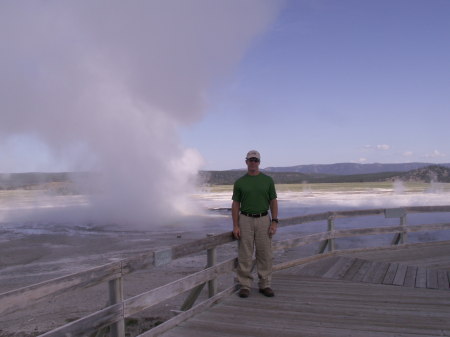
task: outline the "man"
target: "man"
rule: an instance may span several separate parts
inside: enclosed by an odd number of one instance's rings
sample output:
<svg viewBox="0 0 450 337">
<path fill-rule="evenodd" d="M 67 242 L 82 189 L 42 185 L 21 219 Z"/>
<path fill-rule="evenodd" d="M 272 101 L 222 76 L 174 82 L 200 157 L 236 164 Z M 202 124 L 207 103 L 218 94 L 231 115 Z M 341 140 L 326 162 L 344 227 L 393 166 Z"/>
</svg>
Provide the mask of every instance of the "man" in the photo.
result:
<svg viewBox="0 0 450 337">
<path fill-rule="evenodd" d="M 272 255 L 271 238 L 276 233 L 278 221 L 278 211 L 277 196 L 273 179 L 259 171 L 260 159 L 260 154 L 257 150 L 252 150 L 247 153 L 246 159 L 247 169 L 247 174 L 240 178 L 235 182 L 233 190 L 232 203 L 233 234 L 235 238 L 239 240 L 238 251 L 238 263 L 237 276 L 240 287 L 239 296 L 246 299 L 250 294 L 250 290 L 253 279 L 251 272 L 253 252 L 255 247 L 256 262 L 259 281 L 259 292 L 268 297 L 273 297 L 274 293 L 271 287 L 272 261 Z M 270 207 L 271 218 L 268 211 Z"/>
</svg>

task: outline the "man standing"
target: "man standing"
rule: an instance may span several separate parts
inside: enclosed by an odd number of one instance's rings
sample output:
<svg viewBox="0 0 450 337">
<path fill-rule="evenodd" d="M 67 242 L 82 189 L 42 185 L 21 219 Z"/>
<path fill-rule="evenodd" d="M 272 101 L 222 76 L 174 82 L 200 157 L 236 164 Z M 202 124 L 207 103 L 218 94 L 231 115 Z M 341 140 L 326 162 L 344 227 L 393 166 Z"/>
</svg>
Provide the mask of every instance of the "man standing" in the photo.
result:
<svg viewBox="0 0 450 337">
<path fill-rule="evenodd" d="M 273 297 L 274 293 L 271 287 L 272 261 L 272 255 L 271 238 L 276 233 L 278 221 L 278 211 L 277 196 L 273 179 L 259 171 L 260 159 L 260 153 L 255 150 L 250 150 L 246 156 L 247 174 L 240 178 L 235 182 L 233 190 L 232 203 L 233 234 L 235 238 L 239 240 L 237 277 L 241 287 L 239 292 L 239 296 L 245 298 L 249 296 L 251 285 L 253 278 L 251 274 L 253 252 L 255 248 L 256 263 L 259 280 L 259 292 L 268 297 Z M 268 211 L 270 207 L 271 218 Z"/>
</svg>

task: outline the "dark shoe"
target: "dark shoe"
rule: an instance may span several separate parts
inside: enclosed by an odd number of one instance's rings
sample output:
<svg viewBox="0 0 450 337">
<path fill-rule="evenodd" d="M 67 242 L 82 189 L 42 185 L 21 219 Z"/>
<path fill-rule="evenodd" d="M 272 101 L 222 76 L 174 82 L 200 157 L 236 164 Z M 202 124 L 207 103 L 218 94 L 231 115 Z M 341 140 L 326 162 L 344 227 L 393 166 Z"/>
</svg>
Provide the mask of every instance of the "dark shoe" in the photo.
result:
<svg viewBox="0 0 450 337">
<path fill-rule="evenodd" d="M 238 294 L 240 298 L 245 298 L 249 297 L 250 293 L 249 289 L 245 288 L 241 288 Z"/>
<path fill-rule="evenodd" d="M 264 296 L 269 297 L 274 297 L 274 295 L 275 295 L 273 291 L 270 287 L 267 287 L 263 289 L 259 289 L 259 292 L 263 294 Z"/>
</svg>

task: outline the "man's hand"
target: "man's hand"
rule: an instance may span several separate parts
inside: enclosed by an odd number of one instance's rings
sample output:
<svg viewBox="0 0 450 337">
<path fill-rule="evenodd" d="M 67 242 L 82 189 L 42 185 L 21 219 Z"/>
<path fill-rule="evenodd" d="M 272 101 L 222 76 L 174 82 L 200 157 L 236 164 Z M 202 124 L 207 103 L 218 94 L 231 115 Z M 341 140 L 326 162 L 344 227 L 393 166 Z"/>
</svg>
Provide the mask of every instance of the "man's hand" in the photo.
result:
<svg viewBox="0 0 450 337">
<path fill-rule="evenodd" d="M 233 234 L 234 238 L 239 240 L 240 238 L 239 218 L 240 207 L 240 203 L 236 201 L 233 200 L 232 205 L 232 212 L 233 230 Z"/>
<path fill-rule="evenodd" d="M 234 238 L 239 240 L 240 238 L 240 230 L 239 226 L 233 226 L 233 236 L 236 237 Z"/>
<path fill-rule="evenodd" d="M 273 221 L 272 221 L 270 226 L 269 227 L 269 237 L 271 237 L 276 234 L 277 228 L 277 223 Z"/>
</svg>

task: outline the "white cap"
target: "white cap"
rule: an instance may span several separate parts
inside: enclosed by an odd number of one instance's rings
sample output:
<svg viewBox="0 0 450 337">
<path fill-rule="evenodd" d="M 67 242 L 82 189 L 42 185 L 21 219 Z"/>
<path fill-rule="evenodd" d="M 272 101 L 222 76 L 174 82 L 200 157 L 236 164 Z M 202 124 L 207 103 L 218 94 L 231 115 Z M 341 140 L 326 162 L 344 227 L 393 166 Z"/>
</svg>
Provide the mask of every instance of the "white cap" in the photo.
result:
<svg viewBox="0 0 450 337">
<path fill-rule="evenodd" d="M 260 153 L 258 151 L 254 150 L 250 150 L 247 154 L 246 159 L 254 158 L 261 159 L 260 157 Z"/>
</svg>

